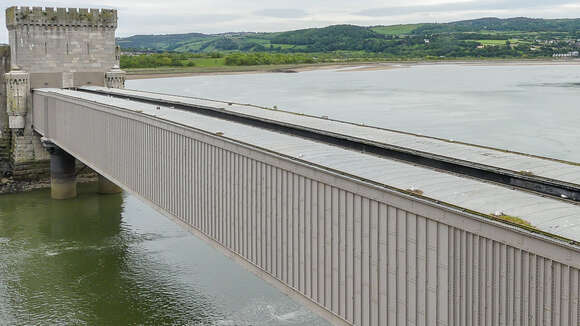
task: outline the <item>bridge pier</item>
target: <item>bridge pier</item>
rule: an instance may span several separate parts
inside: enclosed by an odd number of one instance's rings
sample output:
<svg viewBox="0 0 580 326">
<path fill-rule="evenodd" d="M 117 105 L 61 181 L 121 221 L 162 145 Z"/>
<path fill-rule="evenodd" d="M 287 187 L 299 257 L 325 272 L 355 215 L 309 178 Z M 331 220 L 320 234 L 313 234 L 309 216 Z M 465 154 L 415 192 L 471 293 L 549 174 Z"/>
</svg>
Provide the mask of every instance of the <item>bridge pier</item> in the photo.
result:
<svg viewBox="0 0 580 326">
<path fill-rule="evenodd" d="M 122 189 L 118 186 L 103 176 L 99 174 L 98 177 L 98 193 L 101 194 L 117 194 L 122 192 Z"/>
<path fill-rule="evenodd" d="M 51 195 L 51 198 L 59 200 L 77 198 L 76 180 L 76 161 L 74 157 L 51 142 L 46 141 L 42 143 L 50 154 Z"/>
</svg>

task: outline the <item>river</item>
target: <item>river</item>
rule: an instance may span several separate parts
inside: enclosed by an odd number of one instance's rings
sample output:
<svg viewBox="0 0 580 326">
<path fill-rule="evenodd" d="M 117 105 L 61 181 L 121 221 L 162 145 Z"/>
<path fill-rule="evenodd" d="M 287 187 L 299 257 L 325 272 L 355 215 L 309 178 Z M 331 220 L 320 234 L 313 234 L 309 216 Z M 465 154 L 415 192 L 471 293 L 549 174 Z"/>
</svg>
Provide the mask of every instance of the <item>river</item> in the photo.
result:
<svg viewBox="0 0 580 326">
<path fill-rule="evenodd" d="M 382 127 L 463 141 L 574 161 L 580 161 L 580 72 L 580 61 L 575 65 L 514 65 L 498 64 L 494 65 L 442 64 L 403 66 L 393 69 L 370 71 L 354 71 L 349 69 L 309 71 L 295 74 L 282 73 L 202 76 L 162 79 L 134 80 L 127 83 L 128 88 L 254 104 L 322 116 Z"/>
<path fill-rule="evenodd" d="M 329 325 L 323 319 L 306 309 L 197 238 L 182 229 L 162 215 L 130 195 L 97 195 L 95 185 L 80 185 L 78 199 L 63 201 L 52 201 L 48 190 L 0 196 L 0 325 L 306 325 Z"/>
<path fill-rule="evenodd" d="M 94 185 L 81 185 L 78 199 L 67 201 L 51 201 L 47 190 L 0 196 L 0 325 L 327 325 L 326 321 L 264 282 L 129 194 L 98 196 Z M 566 159 L 580 162 L 580 113 L 580 65 L 500 65 L 488 66 L 466 65 L 423 65 L 376 71 L 323 70 L 297 73 L 224 75 L 128 81 L 128 88 L 250 103 L 374 125 Z"/>
</svg>

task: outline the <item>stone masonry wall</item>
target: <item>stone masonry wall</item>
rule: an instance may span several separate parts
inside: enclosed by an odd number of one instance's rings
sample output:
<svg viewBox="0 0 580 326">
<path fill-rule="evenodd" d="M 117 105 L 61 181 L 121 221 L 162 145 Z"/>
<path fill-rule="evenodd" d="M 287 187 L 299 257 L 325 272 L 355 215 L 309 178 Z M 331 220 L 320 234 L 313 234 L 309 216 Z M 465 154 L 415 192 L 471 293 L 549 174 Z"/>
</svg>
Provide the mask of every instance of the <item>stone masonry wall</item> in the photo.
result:
<svg viewBox="0 0 580 326">
<path fill-rule="evenodd" d="M 10 50 L 9 46 L 3 45 L 0 48 L 0 178 L 4 176 L 10 169 L 10 152 L 11 132 L 8 126 L 8 117 L 6 109 L 6 98 L 5 94 L 6 90 L 4 74 L 10 70 Z"/>
<path fill-rule="evenodd" d="M 74 72 L 98 72 L 103 73 L 111 69 L 115 64 L 115 30 L 117 26 L 117 14 L 115 10 L 48 8 L 11 7 L 6 10 L 6 22 L 9 33 L 12 58 L 22 69 L 31 73 L 66 73 L 71 79 Z"/>
</svg>

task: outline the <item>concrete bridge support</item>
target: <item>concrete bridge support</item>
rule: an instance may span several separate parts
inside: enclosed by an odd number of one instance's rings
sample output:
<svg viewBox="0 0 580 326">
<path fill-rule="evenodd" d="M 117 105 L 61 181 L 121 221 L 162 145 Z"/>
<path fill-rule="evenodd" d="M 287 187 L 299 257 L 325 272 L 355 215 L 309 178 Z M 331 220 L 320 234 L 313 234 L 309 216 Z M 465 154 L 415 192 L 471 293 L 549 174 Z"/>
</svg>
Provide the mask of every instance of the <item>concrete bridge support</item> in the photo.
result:
<svg viewBox="0 0 580 326">
<path fill-rule="evenodd" d="M 59 200 L 77 198 L 76 180 L 76 161 L 74 157 L 56 145 L 50 142 L 45 142 L 44 145 L 47 150 L 50 154 L 50 164 L 51 186 L 51 198 Z"/>
</svg>

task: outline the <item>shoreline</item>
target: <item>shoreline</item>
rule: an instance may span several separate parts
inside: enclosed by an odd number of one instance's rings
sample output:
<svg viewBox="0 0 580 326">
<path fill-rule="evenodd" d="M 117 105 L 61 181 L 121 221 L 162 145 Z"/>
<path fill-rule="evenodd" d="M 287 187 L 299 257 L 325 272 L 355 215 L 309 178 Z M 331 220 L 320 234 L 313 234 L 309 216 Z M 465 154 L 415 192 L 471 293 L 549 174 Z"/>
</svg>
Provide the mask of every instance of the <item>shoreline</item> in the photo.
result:
<svg viewBox="0 0 580 326">
<path fill-rule="evenodd" d="M 272 65 L 244 66 L 227 66 L 182 68 L 151 68 L 127 70 L 127 80 L 166 78 L 201 76 L 226 75 L 234 75 L 268 73 L 297 73 L 310 71 L 327 70 L 339 70 L 339 72 L 362 71 L 372 71 L 405 68 L 422 65 L 455 65 L 488 66 L 523 65 L 527 66 L 540 65 L 580 65 L 580 59 L 560 60 L 538 59 L 521 60 L 507 59 L 491 59 L 487 60 L 470 60 L 414 61 L 386 61 L 334 62 L 314 64 Z"/>
<path fill-rule="evenodd" d="M 30 192 L 35 190 L 50 189 L 51 185 L 51 181 L 50 178 L 44 178 L 37 180 L 15 180 L 11 178 L 2 178 L 0 181 L 0 196 L 4 195 Z M 77 176 L 76 180 L 78 184 L 92 183 L 97 182 L 97 176 L 84 175 L 82 176 Z"/>
<path fill-rule="evenodd" d="M 247 66 L 227 66 L 205 67 L 185 69 L 175 68 L 162 68 L 140 69 L 127 70 L 127 80 L 162 78 L 181 77 L 211 75 L 235 75 L 265 73 L 293 73 L 318 70 L 326 70 L 360 66 L 362 64 L 357 64 L 347 63 L 343 64 L 337 63 L 326 63 L 324 64 L 305 64 L 283 65 L 269 65 Z"/>
</svg>

